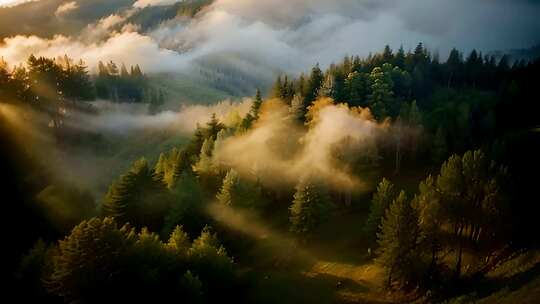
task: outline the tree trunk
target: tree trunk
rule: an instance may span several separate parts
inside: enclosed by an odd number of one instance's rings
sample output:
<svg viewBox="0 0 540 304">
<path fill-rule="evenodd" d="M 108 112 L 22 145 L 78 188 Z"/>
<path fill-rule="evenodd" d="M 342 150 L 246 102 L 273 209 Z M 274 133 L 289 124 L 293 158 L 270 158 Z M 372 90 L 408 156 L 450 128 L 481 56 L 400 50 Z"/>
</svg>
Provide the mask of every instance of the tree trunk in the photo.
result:
<svg viewBox="0 0 540 304">
<path fill-rule="evenodd" d="M 460 239 L 459 244 L 459 249 L 457 257 L 455 272 L 455 277 L 456 279 L 460 277 L 461 273 L 462 256 L 463 244 L 463 243 Z"/>
<path fill-rule="evenodd" d="M 459 278 L 461 274 L 462 254 L 463 247 L 463 243 L 462 236 L 464 227 L 461 223 L 457 230 L 457 232 L 456 236 L 458 239 L 459 248 L 458 251 L 456 258 L 455 275 L 456 278 Z"/>
</svg>

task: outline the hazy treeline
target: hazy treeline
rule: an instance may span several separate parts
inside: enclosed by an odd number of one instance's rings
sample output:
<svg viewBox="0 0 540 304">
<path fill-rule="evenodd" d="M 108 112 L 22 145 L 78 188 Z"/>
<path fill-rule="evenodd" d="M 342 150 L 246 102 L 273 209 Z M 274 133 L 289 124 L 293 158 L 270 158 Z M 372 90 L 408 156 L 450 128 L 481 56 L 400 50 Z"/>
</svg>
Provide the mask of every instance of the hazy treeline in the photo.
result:
<svg viewBox="0 0 540 304">
<path fill-rule="evenodd" d="M 99 99 L 105 99 L 117 102 L 142 102 L 149 103 L 156 108 L 164 102 L 163 91 L 150 87 L 146 77 L 138 65 L 130 67 L 130 72 L 123 63 L 119 68 L 112 60 L 105 64 L 99 62 L 97 75 L 93 76 L 89 74 L 88 69 L 82 60 L 76 62 L 67 56 L 50 59 L 50 58 L 30 56 L 25 65 L 11 67 L 3 60 L 0 65 L 0 72 L 2 76 L 2 86 L 1 97 L 7 102 L 13 101 L 39 105 L 51 105 L 55 102 L 65 102 L 88 101 Z"/>
</svg>

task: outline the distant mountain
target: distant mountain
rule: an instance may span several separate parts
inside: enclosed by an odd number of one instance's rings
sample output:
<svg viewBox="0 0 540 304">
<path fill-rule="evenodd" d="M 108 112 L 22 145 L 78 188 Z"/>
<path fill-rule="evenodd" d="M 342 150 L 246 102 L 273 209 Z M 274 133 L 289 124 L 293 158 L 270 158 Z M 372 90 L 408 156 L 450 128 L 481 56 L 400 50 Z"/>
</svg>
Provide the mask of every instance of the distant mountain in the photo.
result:
<svg viewBox="0 0 540 304">
<path fill-rule="evenodd" d="M 180 17 L 189 18 L 193 17 L 206 6 L 212 3 L 215 0 L 185 0 L 172 5 L 147 7 L 136 12 L 128 20 L 129 22 L 140 25 L 142 30 L 146 31 L 154 28 L 164 21 Z"/>
<path fill-rule="evenodd" d="M 73 35 L 77 33 L 91 23 L 111 14 L 132 6 L 135 0 L 94 0 L 76 1 L 79 7 L 68 14 L 58 17 L 55 14 L 59 6 L 71 1 L 63 0 L 42 0 L 38 1 L 25 3 L 12 7 L 6 7 L 0 8 L 0 39 L 3 38 L 18 35 L 36 35 L 42 37 L 51 37 L 56 34 Z"/>
<path fill-rule="evenodd" d="M 89 24 L 93 23 L 106 16 L 132 8 L 136 0 L 92 0 L 76 1 L 78 8 L 61 16 L 57 16 L 56 12 L 59 6 L 73 1 L 69 0 L 39 0 L 41 1 L 30 2 L 11 7 L 0 7 L 0 39 L 17 35 L 36 35 L 41 37 L 50 38 L 56 34 L 71 35 L 76 35 Z M 164 21 L 178 17 L 192 17 L 204 7 L 214 0 L 185 0 L 172 5 L 147 7 L 136 11 L 127 21 L 141 26 L 142 31 L 152 29 Z"/>
</svg>

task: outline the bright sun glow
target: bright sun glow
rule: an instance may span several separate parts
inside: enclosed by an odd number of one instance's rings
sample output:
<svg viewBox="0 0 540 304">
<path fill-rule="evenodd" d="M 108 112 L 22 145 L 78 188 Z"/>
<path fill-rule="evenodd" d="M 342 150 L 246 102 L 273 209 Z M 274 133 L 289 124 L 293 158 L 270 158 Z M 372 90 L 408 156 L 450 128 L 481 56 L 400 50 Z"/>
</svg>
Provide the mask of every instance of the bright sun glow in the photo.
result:
<svg viewBox="0 0 540 304">
<path fill-rule="evenodd" d="M 0 6 L 12 6 L 20 4 L 26 2 L 35 1 L 39 1 L 37 0 L 0 0 Z"/>
</svg>

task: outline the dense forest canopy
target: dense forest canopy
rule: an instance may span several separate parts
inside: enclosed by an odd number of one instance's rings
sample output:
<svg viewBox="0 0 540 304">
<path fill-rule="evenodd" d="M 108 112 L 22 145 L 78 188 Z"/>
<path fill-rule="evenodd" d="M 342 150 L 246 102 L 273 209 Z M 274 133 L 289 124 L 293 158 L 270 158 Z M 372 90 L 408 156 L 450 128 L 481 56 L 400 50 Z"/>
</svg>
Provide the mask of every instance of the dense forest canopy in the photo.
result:
<svg viewBox="0 0 540 304">
<path fill-rule="evenodd" d="M 36 287 L 37 296 L 53 301 L 57 297 L 93 301 L 105 297 L 120 297 L 126 287 L 141 284 L 135 298 L 142 299 L 174 289 L 195 301 L 211 301 L 218 289 L 225 293 L 224 280 L 233 285 L 227 287 L 247 294 L 246 277 L 237 273 L 243 263 L 257 267 L 249 257 L 264 233 L 264 242 L 289 244 L 261 227 L 246 224 L 245 220 L 269 218 L 301 245 L 321 242 L 321 228 L 348 213 L 362 224 L 355 233 L 369 251 L 368 259 L 381 269 L 382 286 L 397 291 L 416 290 L 415 295 L 429 290 L 426 300 L 436 300 L 460 290 L 462 284 L 471 280 L 486 280 L 486 276 L 511 256 L 537 246 L 537 239 L 525 237 L 535 224 L 532 215 L 535 205 L 521 199 L 531 195 L 532 186 L 524 173 L 536 150 L 520 153 L 512 148 L 527 145 L 534 137 L 538 119 L 533 115 L 538 109 L 536 92 L 527 89 L 538 70 L 539 61 L 508 61 L 507 57 L 484 56 L 475 50 L 465 57 L 455 48 L 443 62 L 420 44 L 412 51 L 385 49 L 368 57 L 350 56 L 322 71 L 318 65 L 295 79 L 286 75 L 278 76 L 267 99 L 258 90 L 247 113 L 231 112 L 228 117 L 212 116 L 205 125 L 198 125 L 189 143 L 162 152 L 152 163 L 142 157 L 112 183 L 102 198 L 68 183 L 58 184 L 53 175 L 29 163 L 32 170 L 21 175 L 36 193 L 28 198 L 28 208 L 36 201 L 43 205 L 32 212 L 48 229 L 22 261 L 16 273 L 20 281 Z M 119 103 L 148 103 L 149 116 L 158 112 L 162 95 L 151 88 L 140 68 L 100 62 L 97 75 L 90 75 L 82 61 L 75 63 L 68 56 L 51 59 L 31 56 L 25 65 L 12 68 L 6 63 L 2 63 L 1 97 L 15 107 L 26 107 L 51 121 L 40 128 L 55 130 L 53 138 L 64 145 L 82 145 L 81 140 L 67 134 L 78 132 L 68 123 L 69 113 L 83 111 L 99 115 L 88 101 L 100 98 Z M 230 252 L 220 246 L 210 226 L 223 235 Z M 178 286 L 161 285 L 178 274 Z M 88 261 L 97 249 L 105 260 Z M 86 239 L 102 238 L 105 243 L 80 243 Z M 51 182 L 27 182 L 41 175 Z M 118 277 L 97 279 L 108 273 L 118 273 Z M 64 235 L 65 239 L 55 244 L 52 238 Z M 96 281 L 80 280 L 88 275 Z"/>
<path fill-rule="evenodd" d="M 0 166 L 7 237 L 4 264 L 9 292 L 22 301 L 45 303 L 160 302 L 211 303 L 221 301 L 247 303 L 533 303 L 540 298 L 540 240 L 537 236 L 538 194 L 535 175 L 540 169 L 540 96 L 536 87 L 540 65 L 533 15 L 540 7 L 530 2 L 479 4 L 437 4 L 449 11 L 463 12 L 453 32 L 440 27 L 436 9 L 424 3 L 435 15 L 427 19 L 418 2 L 327 1 L 209 0 L 67 1 L 39 0 L 0 8 Z M 501 24 L 516 20 L 501 14 L 501 9 L 523 13 L 514 38 L 497 25 L 487 31 L 482 17 L 468 36 L 458 30 L 484 9 L 500 17 Z M 43 13 L 18 27 L 14 21 L 39 11 Z M 482 36 L 494 32 L 496 44 Z M 370 36 L 361 28 L 373 29 L 382 26 Z M 456 41 L 456 47 L 445 49 L 447 41 Z M 385 33 L 386 26 L 396 29 L 392 36 Z M 397 45 L 394 34 L 405 37 Z"/>
</svg>

